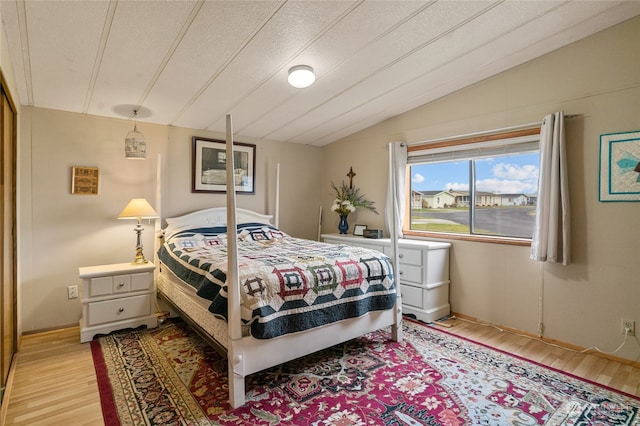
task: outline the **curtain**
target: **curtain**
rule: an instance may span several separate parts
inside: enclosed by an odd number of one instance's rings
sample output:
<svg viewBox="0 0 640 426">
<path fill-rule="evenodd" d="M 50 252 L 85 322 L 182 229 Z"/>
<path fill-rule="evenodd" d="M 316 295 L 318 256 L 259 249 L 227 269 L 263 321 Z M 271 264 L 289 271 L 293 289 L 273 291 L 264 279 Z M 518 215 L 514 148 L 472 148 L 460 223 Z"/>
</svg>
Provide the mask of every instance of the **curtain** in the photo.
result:
<svg viewBox="0 0 640 426">
<path fill-rule="evenodd" d="M 540 135 L 540 159 L 536 215 L 530 258 L 536 261 L 568 264 L 570 260 L 570 225 L 567 163 L 565 146 L 564 113 L 560 111 L 546 116 L 542 123 Z"/>
<path fill-rule="evenodd" d="M 407 154 L 407 145 L 403 142 L 392 142 L 388 144 L 389 152 L 389 176 L 386 201 L 385 210 L 385 220 L 388 231 L 390 235 L 395 235 L 392 231 L 394 224 L 394 219 L 397 224 L 396 233 L 396 238 L 402 238 L 402 231 L 405 212 L 406 176 Z M 394 215 L 394 203 L 395 205 L 395 218 Z"/>
</svg>

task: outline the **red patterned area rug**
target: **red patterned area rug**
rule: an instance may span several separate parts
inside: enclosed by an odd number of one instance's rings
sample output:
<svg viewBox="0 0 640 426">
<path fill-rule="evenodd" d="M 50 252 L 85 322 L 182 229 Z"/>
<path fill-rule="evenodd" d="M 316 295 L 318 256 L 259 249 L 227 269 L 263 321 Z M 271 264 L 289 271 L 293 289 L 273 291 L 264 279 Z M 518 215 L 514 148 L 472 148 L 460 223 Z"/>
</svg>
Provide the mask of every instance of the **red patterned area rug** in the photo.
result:
<svg viewBox="0 0 640 426">
<path fill-rule="evenodd" d="M 167 321 L 154 330 L 134 330 L 116 333 L 96 339 L 91 343 L 98 380 L 106 425 L 447 425 L 640 425 L 640 399 L 563 373 L 407 319 L 404 323 L 405 339 L 402 343 L 389 342 L 389 333 L 380 331 L 247 377 L 247 404 L 235 410 L 228 405 L 227 361 L 209 347 L 181 321 Z"/>
</svg>

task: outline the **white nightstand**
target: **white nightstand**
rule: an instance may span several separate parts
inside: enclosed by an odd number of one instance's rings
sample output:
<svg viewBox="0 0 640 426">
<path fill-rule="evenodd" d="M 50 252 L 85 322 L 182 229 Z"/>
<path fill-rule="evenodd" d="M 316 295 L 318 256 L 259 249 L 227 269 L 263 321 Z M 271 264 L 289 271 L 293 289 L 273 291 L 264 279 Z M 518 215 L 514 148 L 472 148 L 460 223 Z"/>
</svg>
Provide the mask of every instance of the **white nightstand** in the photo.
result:
<svg viewBox="0 0 640 426">
<path fill-rule="evenodd" d="M 82 317 L 80 321 L 80 328 L 81 342 L 91 341 L 96 334 L 107 334 L 113 331 L 145 325 L 149 328 L 157 327 L 157 319 L 154 306 L 155 290 L 153 279 L 155 266 L 152 262 L 144 264 L 125 263 L 84 267 L 79 267 L 79 276 L 82 280 L 82 291 L 81 295 L 82 311 Z"/>
<path fill-rule="evenodd" d="M 403 312 L 413 314 L 419 319 L 426 322 L 432 322 L 450 314 L 449 293 L 450 280 L 449 275 L 449 255 L 450 243 L 418 240 L 398 239 L 399 255 L 398 273 L 402 298 Z M 341 234 L 323 234 L 322 237 L 325 242 L 336 244 L 344 244 L 377 250 L 389 255 L 391 242 L 389 238 L 373 239 Z"/>
</svg>

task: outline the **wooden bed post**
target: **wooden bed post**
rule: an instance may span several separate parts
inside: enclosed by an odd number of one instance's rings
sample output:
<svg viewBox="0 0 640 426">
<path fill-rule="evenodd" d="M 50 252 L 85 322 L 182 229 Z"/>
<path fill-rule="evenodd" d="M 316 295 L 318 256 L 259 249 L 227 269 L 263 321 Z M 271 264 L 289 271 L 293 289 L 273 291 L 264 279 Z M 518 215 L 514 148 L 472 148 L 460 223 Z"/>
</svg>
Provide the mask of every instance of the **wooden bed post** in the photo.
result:
<svg viewBox="0 0 640 426">
<path fill-rule="evenodd" d="M 394 323 L 392 326 L 392 339 L 395 341 L 402 341 L 403 337 L 402 322 L 402 310 L 401 287 L 399 272 L 399 256 L 398 237 L 399 233 L 398 226 L 396 198 L 397 185 L 396 156 L 396 152 L 391 142 L 388 146 L 389 150 L 389 168 L 391 199 L 392 207 L 391 212 L 393 219 L 390 231 L 391 249 L 391 260 L 393 268 L 396 291 L 396 300 L 394 316 Z"/>
<path fill-rule="evenodd" d="M 274 224 L 276 228 L 279 228 L 279 210 L 280 200 L 279 202 L 280 194 L 280 163 L 277 163 L 276 168 L 276 180 L 275 203 Z"/>
<path fill-rule="evenodd" d="M 154 273 L 154 284 L 159 276 L 159 267 L 160 263 L 158 260 L 158 251 L 161 245 L 162 225 L 162 220 L 163 216 L 161 200 L 161 192 L 162 188 L 161 183 L 161 154 L 158 154 L 157 159 L 156 182 L 156 190 L 155 207 L 158 217 L 155 221 L 154 232 L 154 262 L 156 266 Z"/>
<path fill-rule="evenodd" d="M 238 263 L 237 235 L 236 200 L 235 194 L 233 140 L 232 120 L 231 115 L 227 113 L 226 118 L 226 184 L 227 204 L 226 208 L 227 222 L 227 243 L 228 253 L 227 260 L 228 264 L 227 279 L 228 303 L 228 329 L 229 337 L 228 358 L 229 380 L 229 395 L 231 407 L 236 408 L 245 403 L 245 387 L 244 378 L 245 374 L 243 345 L 241 332 L 240 289 Z"/>
</svg>

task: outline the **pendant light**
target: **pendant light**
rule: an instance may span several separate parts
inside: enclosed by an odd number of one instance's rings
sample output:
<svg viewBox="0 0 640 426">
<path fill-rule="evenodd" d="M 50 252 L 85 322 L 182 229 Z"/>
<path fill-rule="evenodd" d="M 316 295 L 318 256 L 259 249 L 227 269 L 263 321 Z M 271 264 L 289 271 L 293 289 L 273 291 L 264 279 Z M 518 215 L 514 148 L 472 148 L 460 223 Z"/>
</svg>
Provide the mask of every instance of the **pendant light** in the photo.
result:
<svg viewBox="0 0 640 426">
<path fill-rule="evenodd" d="M 146 159 L 146 140 L 143 134 L 137 130 L 137 126 L 136 119 L 138 110 L 134 109 L 133 111 L 134 125 L 134 129 L 127 134 L 125 140 L 125 157 L 128 159 Z"/>
</svg>

